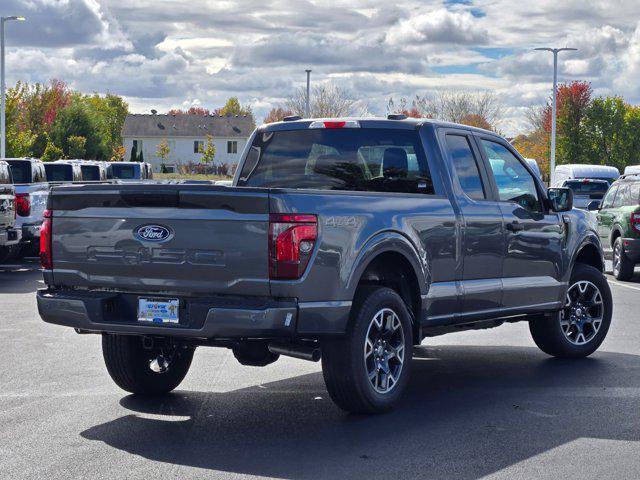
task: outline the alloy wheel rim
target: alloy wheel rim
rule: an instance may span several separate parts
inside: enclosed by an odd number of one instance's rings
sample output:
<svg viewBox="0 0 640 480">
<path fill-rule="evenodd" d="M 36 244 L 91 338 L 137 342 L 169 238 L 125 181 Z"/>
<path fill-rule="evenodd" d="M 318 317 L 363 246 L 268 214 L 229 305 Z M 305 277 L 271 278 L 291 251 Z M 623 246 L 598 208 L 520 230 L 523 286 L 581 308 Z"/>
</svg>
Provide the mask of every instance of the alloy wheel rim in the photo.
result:
<svg viewBox="0 0 640 480">
<path fill-rule="evenodd" d="M 568 341 L 575 345 L 584 345 L 590 342 L 597 334 L 601 327 L 604 316 L 604 304 L 602 295 L 598 287 L 590 281 L 583 280 L 575 283 L 570 287 L 567 293 L 564 307 L 560 314 L 560 324 L 563 332 Z"/>
<path fill-rule="evenodd" d="M 369 325 L 365 339 L 364 352 L 364 358 L 366 371 L 369 382 L 376 392 L 383 394 L 388 393 L 394 389 L 398 382 L 403 368 L 405 356 L 405 339 L 401 321 L 398 315 L 392 309 L 383 308 L 374 315 Z"/>
<path fill-rule="evenodd" d="M 613 261 L 613 272 L 616 277 L 618 273 L 620 268 L 621 254 L 621 248 L 619 243 L 614 244 Z"/>
</svg>

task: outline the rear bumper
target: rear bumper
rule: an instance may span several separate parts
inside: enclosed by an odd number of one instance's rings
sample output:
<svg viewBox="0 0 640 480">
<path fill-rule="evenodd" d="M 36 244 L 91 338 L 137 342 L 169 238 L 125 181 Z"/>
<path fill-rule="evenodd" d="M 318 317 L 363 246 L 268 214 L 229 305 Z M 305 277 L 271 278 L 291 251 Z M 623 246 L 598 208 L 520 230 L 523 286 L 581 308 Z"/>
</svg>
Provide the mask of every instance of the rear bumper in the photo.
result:
<svg viewBox="0 0 640 480">
<path fill-rule="evenodd" d="M 268 298 L 222 296 L 212 297 L 184 297 L 180 299 L 180 324 L 167 326 L 137 322 L 137 307 L 139 297 L 156 297 L 152 295 L 87 291 L 49 290 L 37 291 L 38 312 L 45 322 L 74 328 L 85 332 L 167 336 L 187 338 L 213 339 L 218 338 L 274 338 L 344 333 L 351 302 L 317 302 L 301 304 L 294 299 L 277 300 Z"/>
<path fill-rule="evenodd" d="M 18 229 L 9 228 L 4 230 L 0 231 L 0 246 L 9 246 L 17 244 L 21 241 L 22 237 L 22 231 Z"/>
<path fill-rule="evenodd" d="M 640 239 L 630 238 L 623 238 L 623 247 L 626 255 L 632 262 L 636 263 L 640 263 Z"/>
</svg>

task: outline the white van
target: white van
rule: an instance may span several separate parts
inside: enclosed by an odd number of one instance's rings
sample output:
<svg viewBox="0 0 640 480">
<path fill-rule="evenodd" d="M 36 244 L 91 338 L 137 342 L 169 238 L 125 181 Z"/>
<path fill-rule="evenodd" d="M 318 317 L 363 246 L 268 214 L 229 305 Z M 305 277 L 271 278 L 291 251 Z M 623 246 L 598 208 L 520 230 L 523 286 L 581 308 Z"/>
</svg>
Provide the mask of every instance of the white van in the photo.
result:
<svg viewBox="0 0 640 480">
<path fill-rule="evenodd" d="M 640 174 L 640 165 L 629 165 L 631 166 L 626 166 L 624 171 L 624 175 L 633 174 Z"/>
<path fill-rule="evenodd" d="M 607 180 L 610 185 L 620 176 L 620 172 L 616 167 L 599 165 L 577 164 L 568 164 L 566 165 L 558 165 L 555 170 L 552 187 L 560 187 L 564 186 L 565 182 L 569 180 L 582 179 L 596 179 Z"/>
</svg>

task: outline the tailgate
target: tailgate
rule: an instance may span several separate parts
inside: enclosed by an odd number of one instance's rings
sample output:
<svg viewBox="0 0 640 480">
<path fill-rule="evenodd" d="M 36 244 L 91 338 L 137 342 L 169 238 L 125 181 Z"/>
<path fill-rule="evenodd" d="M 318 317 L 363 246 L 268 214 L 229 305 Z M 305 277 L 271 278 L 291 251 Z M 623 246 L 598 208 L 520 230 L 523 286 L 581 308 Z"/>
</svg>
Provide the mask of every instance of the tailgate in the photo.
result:
<svg viewBox="0 0 640 480">
<path fill-rule="evenodd" d="M 13 226 L 15 223 L 15 202 L 14 189 L 13 185 L 0 184 L 0 226 L 2 229 Z"/>
<path fill-rule="evenodd" d="M 60 286 L 74 286 L 159 293 L 164 292 L 259 295 L 269 295 L 268 254 L 268 190 L 244 189 L 194 185 L 93 185 L 58 187 L 51 190 L 50 206 L 53 211 L 53 284 Z"/>
</svg>

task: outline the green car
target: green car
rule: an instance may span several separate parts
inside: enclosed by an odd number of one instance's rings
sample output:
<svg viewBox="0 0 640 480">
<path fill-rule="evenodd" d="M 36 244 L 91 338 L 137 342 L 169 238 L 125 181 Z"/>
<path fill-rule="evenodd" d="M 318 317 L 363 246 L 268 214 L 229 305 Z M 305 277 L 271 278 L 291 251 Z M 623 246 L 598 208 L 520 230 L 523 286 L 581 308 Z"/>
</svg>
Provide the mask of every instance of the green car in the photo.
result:
<svg viewBox="0 0 640 480">
<path fill-rule="evenodd" d="M 633 277 L 635 264 L 640 263 L 640 175 L 633 174 L 622 177 L 611 185 L 597 210 L 598 232 L 606 255 L 613 259 L 613 274 L 617 280 L 628 280 Z M 596 208 L 595 201 L 593 205 L 589 204 L 590 210 Z"/>
</svg>

